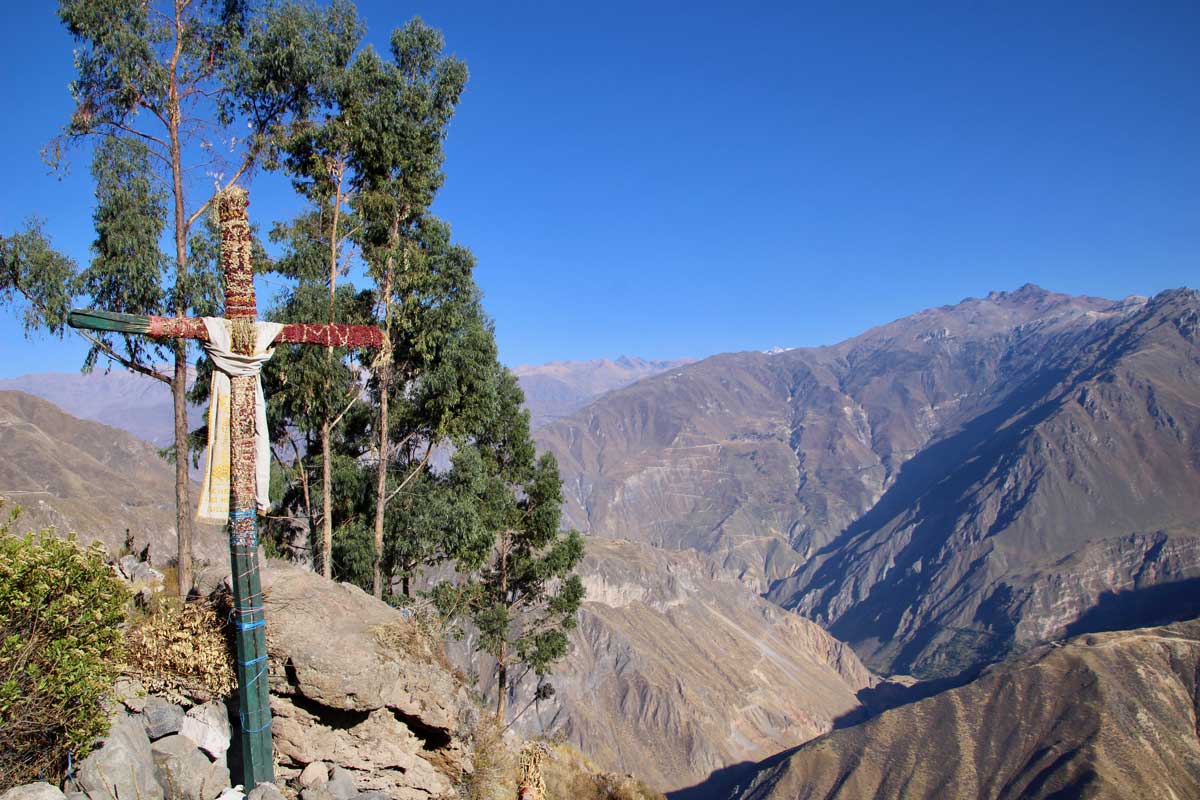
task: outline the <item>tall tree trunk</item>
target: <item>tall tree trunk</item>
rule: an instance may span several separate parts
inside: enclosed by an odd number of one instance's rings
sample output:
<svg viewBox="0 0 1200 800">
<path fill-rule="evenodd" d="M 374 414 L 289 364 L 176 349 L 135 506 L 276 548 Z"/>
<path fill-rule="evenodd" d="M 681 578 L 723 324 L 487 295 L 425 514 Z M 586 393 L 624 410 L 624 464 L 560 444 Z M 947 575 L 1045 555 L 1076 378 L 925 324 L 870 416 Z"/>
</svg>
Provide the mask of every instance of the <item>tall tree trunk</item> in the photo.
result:
<svg viewBox="0 0 1200 800">
<path fill-rule="evenodd" d="M 321 427 L 322 473 L 323 496 L 322 507 L 322 557 L 321 574 L 326 578 L 332 578 L 332 523 L 331 496 L 332 492 L 331 467 L 330 422 L 327 417 Z"/>
<path fill-rule="evenodd" d="M 380 389 L 379 431 L 379 459 L 377 469 L 377 489 L 374 524 L 374 549 L 373 582 L 374 597 L 382 599 L 383 594 L 382 561 L 386 497 L 386 483 L 389 455 L 389 415 L 388 406 L 392 373 L 392 359 L 390 333 L 390 318 L 395 259 L 390 254 L 386 261 L 383 284 L 381 288 L 384 306 L 384 344 L 378 366 Z M 390 236 L 393 245 L 398 242 L 400 216 L 396 215 L 393 219 Z"/>
<path fill-rule="evenodd" d="M 323 499 L 323 513 L 322 532 L 323 552 L 322 575 L 328 579 L 332 579 L 332 510 L 331 505 L 332 489 L 331 466 L 331 415 L 327 407 L 324 412 L 321 432 Z M 335 320 L 335 306 L 338 257 L 338 226 L 342 196 L 340 177 L 334 193 L 330 234 L 329 291 L 328 322 L 331 326 Z M 330 345 L 326 350 L 327 365 L 332 366 L 334 349 Z"/>
<path fill-rule="evenodd" d="M 176 468 L 176 506 L 178 594 L 186 598 L 192 587 L 191 506 L 189 494 L 189 478 L 187 466 L 189 455 L 186 393 L 187 379 L 187 343 L 179 338 L 174 345 L 174 371 L 172 382 Z M 176 21 L 175 50 L 171 61 L 167 111 L 174 207 L 174 235 L 176 268 L 175 285 L 175 315 L 182 317 L 188 312 L 186 233 L 187 229 L 180 136 L 181 114 L 176 69 L 182 49 L 182 8 L 176 1 Z"/>
<path fill-rule="evenodd" d="M 498 691 L 497 704 L 497 717 L 502 723 L 505 718 L 508 686 L 507 664 L 508 648 L 506 630 L 501 642 L 498 658 L 498 674 L 497 687 Z M 500 556 L 500 583 L 501 597 L 506 604 L 508 602 L 507 575 L 507 559 L 510 543 L 510 534 L 506 531 L 502 536 Z"/>
<path fill-rule="evenodd" d="M 189 491 L 188 461 L 189 457 L 187 408 L 185 395 L 187 380 L 187 349 L 185 341 L 177 340 L 174 345 L 174 372 L 171 384 L 173 401 L 176 462 L 175 489 L 176 512 L 178 593 L 180 597 L 187 597 L 193 585 L 191 534 L 191 505 Z"/>
<path fill-rule="evenodd" d="M 376 469 L 376 517 L 374 521 L 374 595 L 383 600 L 383 521 L 385 507 L 388 503 L 388 399 L 391 381 L 391 342 L 388 322 L 391 312 L 391 260 L 389 259 L 383 282 L 384 305 L 383 309 L 384 349 L 379 361 L 379 463 Z"/>
</svg>

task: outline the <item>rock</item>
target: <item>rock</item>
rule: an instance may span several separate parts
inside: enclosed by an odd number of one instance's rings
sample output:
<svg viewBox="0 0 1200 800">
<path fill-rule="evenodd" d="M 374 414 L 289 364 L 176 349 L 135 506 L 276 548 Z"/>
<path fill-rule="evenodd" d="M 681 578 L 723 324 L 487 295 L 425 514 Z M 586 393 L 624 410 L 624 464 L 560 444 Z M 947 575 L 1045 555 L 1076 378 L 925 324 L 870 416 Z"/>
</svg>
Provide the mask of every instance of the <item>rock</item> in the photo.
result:
<svg viewBox="0 0 1200 800">
<path fill-rule="evenodd" d="M 226 789 L 217 798 L 217 800 L 243 800 L 247 797 L 242 790 L 242 786 L 238 784 L 238 786 Z"/>
<path fill-rule="evenodd" d="M 198 747 L 217 760 L 223 760 L 230 746 L 232 735 L 232 729 L 225 705 L 217 700 L 193 707 L 187 713 L 180 728 L 180 733 L 193 740 Z"/>
<path fill-rule="evenodd" d="M 349 800 L 358 793 L 351 775 L 348 771 L 340 766 L 334 766 L 330 774 L 326 789 L 338 800 Z"/>
<path fill-rule="evenodd" d="M 304 789 L 300 794 L 301 800 L 337 800 L 329 791 L 326 787 L 321 786 Z"/>
<path fill-rule="evenodd" d="M 147 734 L 151 741 L 157 740 L 170 735 L 180 733 L 185 717 L 184 711 L 179 707 L 159 697 L 151 696 L 145 699 L 142 720 Z"/>
<path fill-rule="evenodd" d="M 372 791 L 358 794 L 353 800 L 392 800 L 384 792 Z"/>
<path fill-rule="evenodd" d="M 76 777 L 71 788 L 85 793 L 92 798 L 136 798 L 140 800 L 163 800 L 164 793 L 155 776 L 155 767 L 149 739 L 140 720 L 120 712 L 115 718 L 109 733 L 100 746 L 78 764 Z"/>
<path fill-rule="evenodd" d="M 269 673 L 272 691 L 273 733 L 279 775 L 307 770 L 316 762 L 348 766 L 343 779 L 318 781 L 317 775 L 324 767 L 315 767 L 302 784 L 308 799 L 346 800 L 357 795 L 353 783 L 384 793 L 390 800 L 427 799 L 453 794 L 453 778 L 467 769 L 466 748 L 456 734 L 472 712 L 471 699 L 430 646 L 410 647 L 407 640 L 398 641 L 397 629 L 413 626 L 399 612 L 351 585 L 334 583 L 291 565 L 271 561 L 263 572 L 266 613 L 271 620 L 268 630 Z"/>
<path fill-rule="evenodd" d="M 163 738 L 152 745 L 157 780 L 169 800 L 214 800 L 229 784 L 229 771 L 223 762 L 211 762 L 189 737 L 177 734 Z"/>
<path fill-rule="evenodd" d="M 118 568 L 122 576 L 129 580 L 132 579 L 133 570 L 139 562 L 135 555 L 129 554 L 121 557 L 118 561 Z"/>
<path fill-rule="evenodd" d="M 330 715 L 336 726 L 323 724 L 319 716 L 287 699 L 272 696 L 273 736 L 277 755 L 281 763 L 309 764 L 322 758 L 341 764 L 351 764 L 369 774 L 372 787 L 383 791 L 393 798 L 418 797 L 439 797 L 451 793 L 452 787 L 447 777 L 422 756 L 431 754 L 412 730 L 389 709 L 378 709 L 369 713 Z M 436 751 L 451 765 L 458 763 L 461 755 L 453 744 L 446 743 Z"/>
<path fill-rule="evenodd" d="M 117 680 L 114 686 L 114 696 L 116 700 L 124 705 L 130 712 L 141 713 L 149 696 L 140 682 L 135 679 L 123 677 Z"/>
<path fill-rule="evenodd" d="M 271 783 L 263 783 L 258 785 L 246 796 L 246 800 L 284 800 L 284 796 L 275 784 Z"/>
<path fill-rule="evenodd" d="M 350 584 L 335 584 L 297 567 L 273 561 L 263 573 L 266 614 L 269 619 L 270 679 L 273 694 L 300 695 L 329 708 L 344 711 L 367 712 L 386 707 L 421 721 L 422 725 L 447 731 L 456 728 L 460 709 L 470 703 L 465 689 L 455 684 L 453 677 L 442 665 L 381 643 L 379 629 L 405 623 L 397 611 Z M 317 614 L 338 624 L 314 624 Z"/>
<path fill-rule="evenodd" d="M 307 765 L 299 775 L 298 782 L 302 788 L 309 788 L 326 785 L 329 777 L 327 765 L 324 762 L 316 761 Z"/>
<path fill-rule="evenodd" d="M 0 800 L 64 800 L 64 795 L 57 787 L 45 782 L 36 782 L 12 788 L 0 795 Z"/>
</svg>

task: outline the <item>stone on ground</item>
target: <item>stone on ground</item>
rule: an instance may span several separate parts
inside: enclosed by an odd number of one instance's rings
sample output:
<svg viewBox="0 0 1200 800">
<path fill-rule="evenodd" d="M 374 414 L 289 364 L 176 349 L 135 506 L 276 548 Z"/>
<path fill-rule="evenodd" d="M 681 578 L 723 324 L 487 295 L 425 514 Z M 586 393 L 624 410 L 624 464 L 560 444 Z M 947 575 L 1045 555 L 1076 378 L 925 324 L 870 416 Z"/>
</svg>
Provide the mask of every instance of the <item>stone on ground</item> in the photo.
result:
<svg viewBox="0 0 1200 800">
<path fill-rule="evenodd" d="M 142 720 L 149 738 L 153 741 L 181 732 L 185 717 L 184 711 L 180 707 L 157 696 L 150 696 L 143 699 Z"/>
<path fill-rule="evenodd" d="M 337 800 L 349 800 L 358 793 L 352 776 L 347 770 L 339 766 L 333 766 L 326 788 Z"/>
<path fill-rule="evenodd" d="M 263 783 L 258 785 L 246 796 L 246 800 L 285 800 L 282 793 L 274 783 Z"/>
<path fill-rule="evenodd" d="M 72 789 L 83 792 L 93 798 L 135 798 L 139 800 L 163 800 L 164 793 L 155 776 L 155 768 L 151 750 L 151 744 L 140 719 L 119 712 L 112 724 L 111 730 L 100 746 L 79 763 Z"/>
<path fill-rule="evenodd" d="M 64 800 L 64 795 L 57 787 L 45 782 L 36 782 L 12 788 L 0 795 L 0 800 Z"/>
<path fill-rule="evenodd" d="M 223 761 L 230 746 L 232 735 L 232 729 L 225 705 L 219 701 L 212 701 L 189 709 L 179 729 L 180 733 L 193 740 L 199 748 L 205 751 L 210 757 Z"/>
</svg>

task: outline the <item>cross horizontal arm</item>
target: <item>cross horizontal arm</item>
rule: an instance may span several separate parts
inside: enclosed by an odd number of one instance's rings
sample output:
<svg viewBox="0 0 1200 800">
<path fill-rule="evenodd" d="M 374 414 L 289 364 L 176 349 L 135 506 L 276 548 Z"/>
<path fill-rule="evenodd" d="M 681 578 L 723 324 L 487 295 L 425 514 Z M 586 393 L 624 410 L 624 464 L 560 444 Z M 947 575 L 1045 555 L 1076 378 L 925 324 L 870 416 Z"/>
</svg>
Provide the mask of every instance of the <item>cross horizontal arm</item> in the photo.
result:
<svg viewBox="0 0 1200 800">
<path fill-rule="evenodd" d="M 68 316 L 68 324 L 75 328 L 147 335 L 156 338 L 183 338 L 207 341 L 208 335 L 201 318 L 192 318 L 134 315 L 99 310 L 73 310 Z M 274 342 L 357 348 L 377 348 L 382 346 L 384 338 L 383 330 L 372 326 L 357 325 L 296 323 L 284 325 Z"/>
</svg>

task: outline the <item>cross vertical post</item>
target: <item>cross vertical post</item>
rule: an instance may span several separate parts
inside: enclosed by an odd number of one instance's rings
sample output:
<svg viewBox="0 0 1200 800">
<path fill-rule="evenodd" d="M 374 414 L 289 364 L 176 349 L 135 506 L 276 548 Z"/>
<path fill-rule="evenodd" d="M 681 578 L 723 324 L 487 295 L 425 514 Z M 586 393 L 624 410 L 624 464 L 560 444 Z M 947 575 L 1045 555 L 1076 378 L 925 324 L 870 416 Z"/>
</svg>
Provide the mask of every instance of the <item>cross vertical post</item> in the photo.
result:
<svg viewBox="0 0 1200 800">
<path fill-rule="evenodd" d="M 247 792 L 261 782 L 273 782 L 273 757 L 264 612 L 258 558 L 255 426 L 256 378 L 252 376 L 232 376 L 230 408 L 230 545 L 237 652 L 237 664 L 244 785 Z M 225 317 L 234 322 L 234 349 L 252 355 L 255 338 L 252 330 L 257 314 L 251 257 L 251 236 L 246 210 L 248 203 L 246 192 L 236 187 L 221 194 L 217 200 L 221 237 L 221 258 L 225 284 Z M 238 320 L 244 321 L 246 334 L 238 335 Z"/>
<path fill-rule="evenodd" d="M 258 557 L 256 432 L 257 377 L 230 374 L 230 477 L 229 530 L 239 689 L 239 715 L 243 763 L 243 785 L 247 792 L 260 783 L 273 781 L 273 753 L 264 608 Z M 216 197 L 221 233 L 221 263 L 225 284 L 225 317 L 229 322 L 234 353 L 251 356 L 255 351 L 257 311 L 251 258 L 252 240 L 246 210 L 248 203 L 246 191 L 234 186 Z M 67 323 L 74 328 L 147 336 L 163 340 L 180 338 L 211 342 L 204 318 L 149 316 L 79 309 L 70 312 Z M 377 327 L 360 325 L 294 323 L 281 326 L 273 342 L 351 348 L 379 348 L 385 346 L 385 333 Z"/>
</svg>

